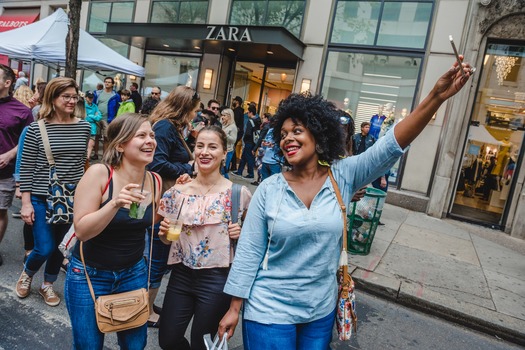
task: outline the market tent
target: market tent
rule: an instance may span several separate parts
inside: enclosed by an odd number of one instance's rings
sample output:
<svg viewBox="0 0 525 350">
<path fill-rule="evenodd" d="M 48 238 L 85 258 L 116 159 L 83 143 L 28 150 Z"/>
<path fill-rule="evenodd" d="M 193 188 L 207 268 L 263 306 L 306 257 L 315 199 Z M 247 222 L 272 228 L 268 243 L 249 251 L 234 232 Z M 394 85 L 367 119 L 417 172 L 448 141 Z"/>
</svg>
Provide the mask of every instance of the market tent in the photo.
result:
<svg viewBox="0 0 525 350">
<path fill-rule="evenodd" d="M 0 33 L 0 54 L 7 55 L 12 59 L 29 60 L 46 65 L 65 66 L 65 41 L 68 31 L 68 15 L 60 8 L 51 15 L 35 23 L 19 28 Z M 77 65 L 79 69 L 100 70 L 109 70 L 144 77 L 144 68 L 122 56 L 80 28 L 80 34 L 78 52 L 78 61 Z"/>
</svg>

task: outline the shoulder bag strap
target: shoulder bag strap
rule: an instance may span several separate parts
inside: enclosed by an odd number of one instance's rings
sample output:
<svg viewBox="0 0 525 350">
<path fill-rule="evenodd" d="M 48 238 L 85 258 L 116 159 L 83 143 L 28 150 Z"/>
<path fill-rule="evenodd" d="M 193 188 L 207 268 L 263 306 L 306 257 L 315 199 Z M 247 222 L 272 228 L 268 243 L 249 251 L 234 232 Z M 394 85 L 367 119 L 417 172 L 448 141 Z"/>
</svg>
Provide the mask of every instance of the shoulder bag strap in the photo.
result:
<svg viewBox="0 0 525 350">
<path fill-rule="evenodd" d="M 237 184 L 233 183 L 232 187 L 231 202 L 232 200 L 231 215 L 231 222 L 234 223 L 238 223 L 239 220 L 238 215 L 239 210 L 240 206 L 240 200 L 242 185 Z"/>
<path fill-rule="evenodd" d="M 342 288 L 342 297 L 347 298 L 348 296 L 351 282 L 351 278 L 348 272 L 348 257 L 346 249 L 347 249 L 347 218 L 346 207 L 343 200 L 337 183 L 334 178 L 333 173 L 329 167 L 329 176 L 338 202 L 341 209 L 341 214 L 343 218 L 342 243 L 339 265 L 342 269 L 342 274 L 343 280 L 341 284 Z"/>
<path fill-rule="evenodd" d="M 55 166 L 55 162 L 52 153 L 49 141 L 44 119 L 40 119 L 38 122 L 39 127 L 42 141 L 45 151 L 48 162 L 50 166 Z"/>
<path fill-rule="evenodd" d="M 152 184 L 153 188 L 152 195 L 152 220 L 150 242 L 150 256 L 148 270 L 148 275 L 147 290 L 149 291 L 150 280 L 151 270 L 151 261 L 153 242 L 153 238 L 155 218 L 156 189 L 156 185 L 153 178 L 153 174 L 150 171 L 150 177 Z M 86 267 L 83 251 L 83 241 L 80 241 L 80 255 L 88 285 L 94 303 L 96 303 L 96 299 L 95 295 Z"/>
</svg>

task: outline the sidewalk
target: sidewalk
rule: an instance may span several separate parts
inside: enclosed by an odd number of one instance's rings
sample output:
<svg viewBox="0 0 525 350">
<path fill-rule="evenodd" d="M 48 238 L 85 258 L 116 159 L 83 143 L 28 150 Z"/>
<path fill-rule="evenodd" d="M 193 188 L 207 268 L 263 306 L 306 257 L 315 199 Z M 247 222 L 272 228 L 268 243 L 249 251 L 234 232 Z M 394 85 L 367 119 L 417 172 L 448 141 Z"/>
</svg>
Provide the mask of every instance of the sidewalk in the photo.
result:
<svg viewBox="0 0 525 350">
<path fill-rule="evenodd" d="M 525 346 L 525 241 L 512 238 L 502 232 L 453 220 L 432 218 L 423 213 L 414 212 L 385 203 L 381 220 L 386 226 L 379 226 L 369 256 L 350 255 L 349 261 L 353 271 L 352 275 L 357 285 L 356 291 L 363 290 L 466 326 Z"/>
</svg>

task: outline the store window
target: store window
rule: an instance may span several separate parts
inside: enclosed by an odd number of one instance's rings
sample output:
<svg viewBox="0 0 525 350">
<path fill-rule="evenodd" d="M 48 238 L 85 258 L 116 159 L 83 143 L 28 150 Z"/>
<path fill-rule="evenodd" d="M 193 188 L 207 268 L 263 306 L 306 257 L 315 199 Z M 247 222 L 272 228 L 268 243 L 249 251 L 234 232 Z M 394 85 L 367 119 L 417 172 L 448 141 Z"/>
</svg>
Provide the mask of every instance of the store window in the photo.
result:
<svg viewBox="0 0 525 350">
<path fill-rule="evenodd" d="M 280 26 L 285 28 L 297 37 L 300 35 L 306 0 L 290 0 L 286 1 L 266 0 L 233 0 L 230 20 L 230 24 L 235 25 L 239 25 Z"/>
<path fill-rule="evenodd" d="M 387 1 L 383 0 L 371 1 L 339 0 L 337 3 L 331 40 L 332 43 L 341 44 L 351 44 L 375 46 L 396 47 L 419 49 L 424 49 L 429 26 L 432 15 L 433 0 L 407 1 Z"/>
<path fill-rule="evenodd" d="M 94 1 L 91 4 L 88 29 L 90 33 L 106 33 L 106 22 L 133 22 L 134 7 L 135 3 L 134 1 L 104 2 Z"/>
<path fill-rule="evenodd" d="M 202 24 L 206 23 L 207 19 L 208 7 L 209 6 L 208 1 L 184 1 L 172 0 L 170 1 L 153 1 L 152 6 L 150 22 L 155 23 L 179 23 Z"/>
<path fill-rule="evenodd" d="M 394 125 L 404 118 L 411 110 L 420 72 L 421 58 L 415 57 L 381 54 L 371 54 L 355 52 L 343 52 L 329 51 L 322 86 L 322 95 L 336 104 L 336 106 L 350 113 L 354 118 L 356 129 L 356 133 L 360 133 L 360 126 L 362 122 L 369 122 L 376 115 L 383 119 L 383 123 L 375 136 L 380 137 Z M 397 185 L 398 179 L 399 161 L 391 170 L 389 182 Z"/>
<path fill-rule="evenodd" d="M 525 95 L 523 88 L 525 81 L 525 70 L 522 70 L 525 56 L 525 43 L 520 45 L 514 44 L 489 43 L 485 53 L 478 92 L 474 107 L 461 166 L 451 214 L 477 222 L 504 226 L 504 214 L 512 195 L 520 157 L 523 151 L 523 143 L 525 132 Z"/>
<path fill-rule="evenodd" d="M 196 90 L 199 71 L 200 58 L 194 57 L 160 55 L 147 53 L 146 58 L 145 70 L 146 74 L 143 84 L 143 95 L 147 96 L 151 92 L 151 88 L 157 86 L 161 88 L 161 97 L 164 98 L 174 88 L 181 85 L 189 86 Z"/>
</svg>

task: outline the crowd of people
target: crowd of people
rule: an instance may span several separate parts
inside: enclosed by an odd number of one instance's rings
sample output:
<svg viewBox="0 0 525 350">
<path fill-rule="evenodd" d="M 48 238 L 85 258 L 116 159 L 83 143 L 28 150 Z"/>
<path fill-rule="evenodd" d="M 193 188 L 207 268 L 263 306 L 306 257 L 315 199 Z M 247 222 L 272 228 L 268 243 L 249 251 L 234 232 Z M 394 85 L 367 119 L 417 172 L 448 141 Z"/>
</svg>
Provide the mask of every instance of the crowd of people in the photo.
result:
<svg viewBox="0 0 525 350">
<path fill-rule="evenodd" d="M 197 92 L 190 87 L 178 86 L 161 99 L 161 88 L 154 88 L 143 103 L 134 82 L 129 90 L 113 91 L 114 80 L 108 76 L 100 89 L 82 94 L 74 79 L 59 77 L 35 86 L 36 91 L 14 92 L 17 79 L 10 67 L 0 65 L 0 120 L 3 127 L 0 131 L 0 242 L 7 228 L 7 212 L 15 194 L 23 200 L 20 215 L 24 223 L 24 267 L 13 291 L 22 299 L 30 295 L 33 278 L 45 263 L 43 281 L 38 291 L 47 305 L 58 306 L 64 294 L 72 328 L 74 349 L 103 349 L 105 335 L 98 329 L 93 298 L 145 288 L 149 290 L 149 321 L 134 328 L 117 332 L 118 343 L 122 349 L 143 349 L 147 342 L 147 327 L 159 327 L 159 346 L 164 349 L 205 349 L 204 334 L 232 337 L 242 313 L 243 342 L 246 349 L 329 349 L 335 319 L 338 263 L 343 223 L 329 175 L 334 177 L 348 208 L 361 188 L 384 175 L 427 124 L 442 103 L 462 89 L 472 74 L 468 62 L 460 67 L 457 62 L 439 78 L 431 92 L 412 112 L 371 146 L 363 126 L 355 137 L 352 117 L 318 95 L 292 94 L 281 102 L 275 115 L 258 113 L 256 104 L 235 97 L 229 107 L 212 98 L 205 109 Z M 55 179 L 74 186 L 73 219 L 62 224 L 50 218 L 49 185 Z M 65 256 L 57 247 L 72 224 L 78 240 L 67 263 L 64 293 L 53 288 Z M 228 175 L 241 176 L 258 186 L 253 195 L 247 187 L 231 183 Z M 162 278 L 171 272 L 162 305 L 155 305 Z M 99 144 L 104 145 L 101 162 L 89 166 L 89 159 L 99 155 Z M 184 337 L 192 319 L 190 339 Z"/>
</svg>

